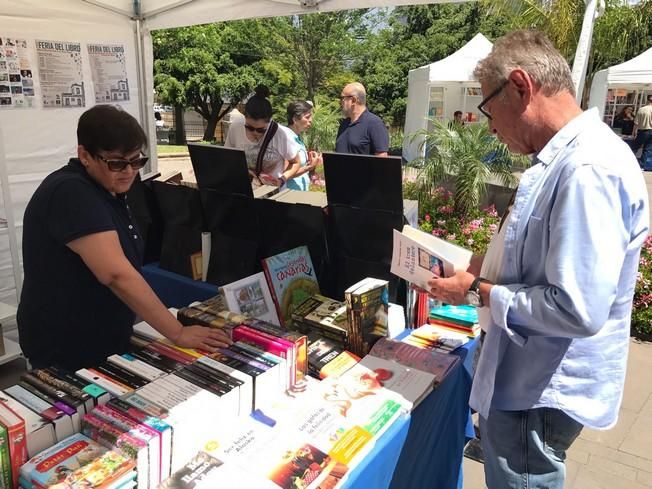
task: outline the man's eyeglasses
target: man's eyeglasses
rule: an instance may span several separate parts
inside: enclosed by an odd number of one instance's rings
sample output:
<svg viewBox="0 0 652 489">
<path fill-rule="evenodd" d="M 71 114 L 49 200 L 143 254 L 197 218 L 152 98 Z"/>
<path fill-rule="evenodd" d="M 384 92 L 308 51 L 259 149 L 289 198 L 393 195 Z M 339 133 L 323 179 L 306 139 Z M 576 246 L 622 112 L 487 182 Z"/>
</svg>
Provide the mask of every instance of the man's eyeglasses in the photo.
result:
<svg viewBox="0 0 652 489">
<path fill-rule="evenodd" d="M 489 120 L 492 120 L 492 117 L 489 111 L 485 107 L 488 103 L 502 91 L 509 82 L 509 80 L 505 80 L 500 86 L 493 91 L 485 98 L 481 102 L 477 107 L 480 112 Z"/>
<path fill-rule="evenodd" d="M 244 126 L 246 130 L 260 134 L 264 134 L 267 130 L 267 127 L 262 128 L 258 128 L 245 124 Z"/>
<path fill-rule="evenodd" d="M 132 169 L 137 171 L 144 167 L 147 162 L 149 158 L 145 156 L 141 156 L 137 158 L 131 160 L 106 158 L 100 155 L 97 155 L 96 158 L 106 163 L 109 170 L 115 172 L 120 172 L 124 170 L 127 166 L 131 166 Z"/>
<path fill-rule="evenodd" d="M 343 101 L 348 98 L 352 98 L 355 96 L 353 95 L 344 95 L 340 96 L 340 101 Z"/>
</svg>

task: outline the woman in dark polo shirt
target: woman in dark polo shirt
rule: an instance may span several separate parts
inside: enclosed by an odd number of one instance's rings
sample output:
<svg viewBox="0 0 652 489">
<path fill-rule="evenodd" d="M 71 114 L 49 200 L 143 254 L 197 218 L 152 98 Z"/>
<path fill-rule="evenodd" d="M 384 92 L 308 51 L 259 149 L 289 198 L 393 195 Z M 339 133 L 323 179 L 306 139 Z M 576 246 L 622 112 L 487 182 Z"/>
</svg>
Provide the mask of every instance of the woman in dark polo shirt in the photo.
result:
<svg viewBox="0 0 652 489">
<path fill-rule="evenodd" d="M 136 119 L 121 109 L 108 105 L 98 105 L 88 110 L 80 117 L 77 130 L 78 158 L 71 159 L 67 165 L 47 176 L 31 198 L 24 215 L 23 242 L 24 282 L 17 317 L 21 348 L 34 368 L 56 364 L 73 370 L 103 362 L 109 354 L 126 352 L 136 314 L 179 346 L 211 350 L 230 343 L 224 332 L 199 326 L 183 327 L 158 299 L 140 273 L 143 244 L 127 203 L 125 194 L 148 159 L 141 152 L 146 143 L 146 136 Z"/>
</svg>

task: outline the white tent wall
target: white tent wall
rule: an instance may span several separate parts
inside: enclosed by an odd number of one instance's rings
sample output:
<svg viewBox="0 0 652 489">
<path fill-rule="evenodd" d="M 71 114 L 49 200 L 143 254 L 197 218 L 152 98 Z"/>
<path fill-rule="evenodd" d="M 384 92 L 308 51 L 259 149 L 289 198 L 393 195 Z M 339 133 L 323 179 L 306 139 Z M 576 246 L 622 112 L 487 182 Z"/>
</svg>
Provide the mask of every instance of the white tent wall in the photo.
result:
<svg viewBox="0 0 652 489">
<path fill-rule="evenodd" d="M 30 50 L 30 62 L 35 82 L 35 106 L 31 108 L 4 108 L 0 110 L 0 137 L 4 144 L 0 146 L 0 169 L 3 179 L 0 215 L 7 218 L 9 226 L 0 230 L 0 301 L 15 304 L 22 279 L 20 262 L 22 234 L 22 220 L 25 208 L 34 191 L 46 175 L 65 164 L 71 156 L 76 156 L 76 127 L 79 116 L 87 109 L 95 105 L 94 92 L 87 50 L 87 43 L 118 43 L 124 45 L 127 74 L 129 85 L 129 101 L 121 102 L 120 106 L 138 119 L 140 112 L 134 23 L 127 17 L 76 0 L 38 1 L 14 1 L 0 0 L 0 37 L 26 39 Z M 36 40 L 45 40 L 81 43 L 82 64 L 86 107 L 74 108 L 43 108 L 40 98 L 39 68 L 34 49 Z M 10 249 L 13 241 L 16 249 Z"/>
<path fill-rule="evenodd" d="M 616 89 L 620 88 L 634 91 L 647 92 L 652 92 L 652 47 L 637 56 L 625 62 L 597 72 L 594 76 L 591 87 L 588 107 L 597 107 L 602 119 L 605 114 L 605 108 L 607 100 L 607 93 L 609 89 Z"/>
<path fill-rule="evenodd" d="M 460 110 L 464 113 L 470 112 L 477 113 L 476 105 L 480 102 L 481 97 L 465 97 L 466 89 L 470 87 L 479 88 L 479 83 L 473 79 L 472 73 L 478 61 L 488 55 L 494 45 L 483 35 L 478 33 L 465 45 L 449 56 L 425 66 L 410 70 L 408 81 L 408 94 L 406 116 L 404 131 L 406 138 L 403 152 L 403 156 L 408 162 L 423 155 L 422 137 L 412 139 L 411 135 L 420 130 L 428 128 L 428 119 L 434 116 L 430 113 L 433 88 L 443 90 L 442 105 L 442 112 L 439 118 L 444 121 L 452 119 L 455 111 Z"/>
</svg>

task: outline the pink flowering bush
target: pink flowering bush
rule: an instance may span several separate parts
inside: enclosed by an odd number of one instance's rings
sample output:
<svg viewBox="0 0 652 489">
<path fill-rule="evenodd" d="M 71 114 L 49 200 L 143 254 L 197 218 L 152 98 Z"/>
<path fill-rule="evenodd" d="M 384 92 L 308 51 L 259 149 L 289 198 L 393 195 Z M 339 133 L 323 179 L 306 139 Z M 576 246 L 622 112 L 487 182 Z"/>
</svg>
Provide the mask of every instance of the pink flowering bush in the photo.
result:
<svg viewBox="0 0 652 489">
<path fill-rule="evenodd" d="M 648 337 L 652 334 L 652 236 L 648 236 L 642 248 L 640 257 L 639 268 L 635 290 L 632 315 L 631 321 L 632 333 Z"/>
<path fill-rule="evenodd" d="M 493 234 L 498 229 L 499 217 L 494 207 L 480 210 L 472 209 L 464 216 L 458 215 L 455 211 L 454 197 L 452 193 L 442 187 L 436 187 L 428 195 L 424 195 L 413 182 L 404 182 L 404 198 L 419 200 L 419 227 L 422 231 L 427 232 L 471 250 L 476 254 L 484 254 Z"/>
</svg>

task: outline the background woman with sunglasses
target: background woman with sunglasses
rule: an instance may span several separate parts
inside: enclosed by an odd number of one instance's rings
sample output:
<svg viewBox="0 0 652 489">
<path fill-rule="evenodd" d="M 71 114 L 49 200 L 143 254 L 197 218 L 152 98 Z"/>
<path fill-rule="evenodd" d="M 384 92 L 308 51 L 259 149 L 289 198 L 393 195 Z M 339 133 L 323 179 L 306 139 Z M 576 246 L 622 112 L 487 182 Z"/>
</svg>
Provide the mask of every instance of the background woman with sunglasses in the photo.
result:
<svg viewBox="0 0 652 489">
<path fill-rule="evenodd" d="M 143 244 L 125 196 L 147 159 L 141 152 L 147 139 L 138 122 L 128 113 L 113 106 L 99 105 L 88 110 L 80 117 L 77 130 L 78 158 L 71 158 L 67 165 L 46 177 L 31 198 L 24 215 L 23 240 L 24 282 L 17 317 L 21 348 L 33 367 L 40 368 L 55 364 L 73 370 L 98 364 L 114 353 L 126 353 L 136 314 L 166 337 L 181 346 L 213 350 L 230 342 L 223 332 L 199 326 L 183 327 L 158 299 L 140 273 Z"/>
<path fill-rule="evenodd" d="M 259 86 L 245 105 L 244 120 L 236 120 L 229 129 L 224 146 L 244 150 L 249 170 L 255 185 L 265 184 L 279 186 L 284 186 L 287 181 L 295 177 L 300 168 L 299 146 L 295 139 L 295 134 L 287 127 L 272 121 L 272 106 L 268 99 L 269 91 L 267 87 Z M 261 152 L 268 131 L 273 131 L 266 148 Z M 262 164 L 258 166 L 259 156 L 262 152 Z"/>
</svg>

